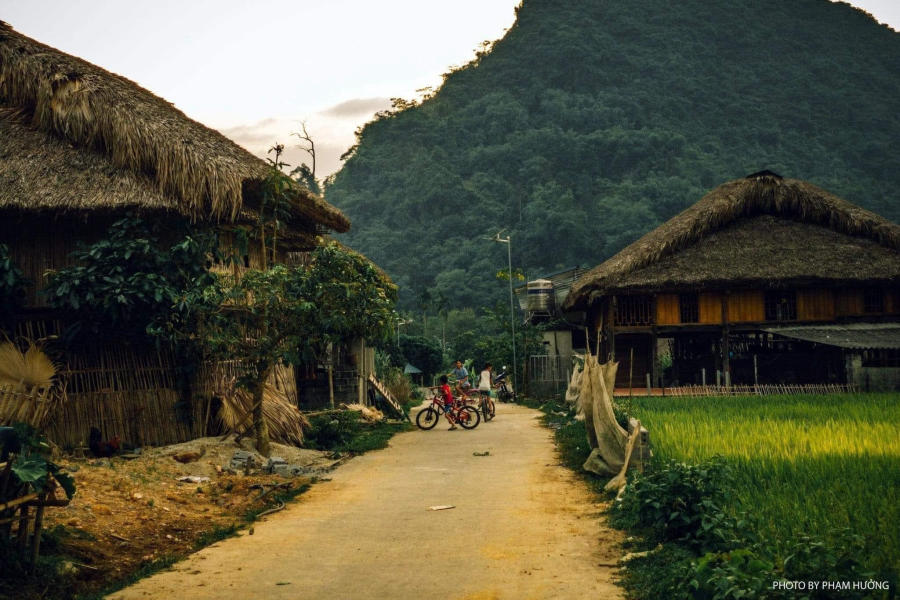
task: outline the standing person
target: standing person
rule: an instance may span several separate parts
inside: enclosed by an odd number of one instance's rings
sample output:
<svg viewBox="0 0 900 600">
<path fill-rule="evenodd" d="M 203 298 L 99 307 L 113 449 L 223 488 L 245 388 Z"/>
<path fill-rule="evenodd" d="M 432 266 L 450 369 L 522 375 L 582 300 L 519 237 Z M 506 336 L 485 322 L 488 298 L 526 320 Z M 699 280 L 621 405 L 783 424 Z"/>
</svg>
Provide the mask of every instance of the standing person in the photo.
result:
<svg viewBox="0 0 900 600">
<path fill-rule="evenodd" d="M 455 386 L 458 393 L 462 396 L 471 385 L 468 379 L 468 372 L 461 361 L 457 360 L 455 363 L 455 368 L 448 374 L 452 376 L 457 380 Z"/>
<path fill-rule="evenodd" d="M 481 401 L 485 411 L 485 419 L 493 418 L 495 411 L 494 403 L 490 397 L 491 390 L 493 386 L 492 371 L 492 365 L 489 361 L 480 373 L 478 381 L 478 389 L 482 397 Z"/>
<path fill-rule="evenodd" d="M 485 364 L 484 369 L 479 373 L 478 390 L 483 391 L 489 392 L 492 388 L 492 364 L 489 362 Z"/>
<path fill-rule="evenodd" d="M 450 426 L 448 430 L 453 430 L 457 429 L 456 425 L 452 416 L 452 411 L 454 400 L 448 381 L 448 377 L 443 374 L 440 378 L 441 385 L 439 390 L 444 401 L 445 410 L 444 414 L 451 426 Z"/>
</svg>

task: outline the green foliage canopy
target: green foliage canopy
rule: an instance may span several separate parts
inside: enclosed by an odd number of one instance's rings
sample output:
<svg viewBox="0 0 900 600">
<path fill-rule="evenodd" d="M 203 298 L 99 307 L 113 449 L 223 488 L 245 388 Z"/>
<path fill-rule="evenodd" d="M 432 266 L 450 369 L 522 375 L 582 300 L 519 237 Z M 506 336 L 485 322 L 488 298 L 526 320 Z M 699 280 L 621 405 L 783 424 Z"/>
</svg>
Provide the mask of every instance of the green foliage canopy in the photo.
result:
<svg viewBox="0 0 900 600">
<path fill-rule="evenodd" d="M 113 223 L 104 238 L 91 245 L 80 244 L 72 256 L 74 264 L 50 274 L 48 284 L 44 291 L 51 305 L 66 312 L 74 318 L 72 335 L 118 332 L 133 336 L 143 336 L 153 324 L 172 318 L 170 313 L 186 310 L 187 306 L 179 302 L 187 290 L 203 287 L 212 283 L 213 279 L 208 269 L 216 248 L 215 238 L 212 234 L 192 231 L 185 225 L 182 237 L 170 245 L 162 244 L 160 226 L 130 215 Z"/>
</svg>

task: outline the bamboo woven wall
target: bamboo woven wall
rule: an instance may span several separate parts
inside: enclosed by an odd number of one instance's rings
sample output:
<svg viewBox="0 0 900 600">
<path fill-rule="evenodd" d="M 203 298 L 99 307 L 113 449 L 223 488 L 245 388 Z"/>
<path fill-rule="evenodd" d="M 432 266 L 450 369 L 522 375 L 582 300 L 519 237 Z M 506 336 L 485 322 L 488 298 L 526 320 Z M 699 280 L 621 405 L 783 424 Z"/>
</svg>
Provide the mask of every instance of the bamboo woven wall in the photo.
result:
<svg viewBox="0 0 900 600">
<path fill-rule="evenodd" d="M 118 435 L 122 441 L 136 446 L 178 443 L 197 437 L 202 428 L 200 406 L 188 407 L 180 419 L 175 407 L 179 397 L 174 359 L 169 352 L 158 352 L 148 347 L 136 347 L 123 342 L 94 347 L 52 356 L 61 369 L 59 376 L 65 392 L 58 408 L 48 420 L 46 432 L 51 440 L 65 448 L 86 446 L 91 427 L 99 427 L 105 440 Z M 38 340 L 60 335 L 62 324 L 59 319 L 28 318 L 18 321 L 15 331 L 17 337 Z"/>
<path fill-rule="evenodd" d="M 62 374 L 66 387 L 66 398 L 47 428 L 48 437 L 64 448 L 86 447 L 91 427 L 99 427 L 105 440 L 118 435 L 123 442 L 137 446 L 170 444 L 186 441 L 199 436 L 203 416 L 196 405 L 187 409 L 190 414 L 179 417 L 176 407 L 179 397 L 176 384 L 175 365 L 171 355 L 164 353 L 137 353 L 121 347 L 92 352 L 89 356 L 68 356 L 66 369 Z"/>
<path fill-rule="evenodd" d="M 11 257 L 31 284 L 25 289 L 24 307 L 47 307 L 45 297 L 38 292 L 46 285 L 46 275 L 49 270 L 54 270 L 73 264 L 70 253 L 76 249 L 78 241 L 92 243 L 99 239 L 108 226 L 108 220 L 104 219 L 89 226 L 75 221 L 59 221 L 28 216 L 10 219 L 0 225 L 0 243 L 8 244 Z"/>
</svg>

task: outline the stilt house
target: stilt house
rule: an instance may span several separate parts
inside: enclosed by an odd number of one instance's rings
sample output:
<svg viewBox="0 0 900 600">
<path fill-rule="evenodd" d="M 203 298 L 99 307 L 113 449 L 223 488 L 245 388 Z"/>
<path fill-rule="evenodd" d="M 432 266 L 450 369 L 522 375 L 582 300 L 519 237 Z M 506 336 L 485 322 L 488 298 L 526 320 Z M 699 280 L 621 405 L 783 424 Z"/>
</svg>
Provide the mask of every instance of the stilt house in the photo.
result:
<svg viewBox="0 0 900 600">
<path fill-rule="evenodd" d="M 31 282 L 9 337 L 44 338 L 59 333 L 62 325 L 40 293 L 47 271 L 70 265 L 70 253 L 80 241 L 89 244 L 103 238 L 110 224 L 129 212 L 161 224 L 184 222 L 215 230 L 226 247 L 237 229 L 255 224 L 261 204 L 261 183 L 269 172 L 269 165 L 217 132 L 185 116 L 170 103 L 125 78 L 26 37 L 0 21 L 0 243 L 7 246 L 13 261 Z M 135 444 L 156 444 L 180 441 L 203 434 L 210 407 L 189 406 L 194 418 L 175 419 L 176 385 L 171 355 L 151 349 L 119 345 L 93 348 L 89 353 L 66 357 L 67 404 L 50 437 L 62 445 L 78 445 L 94 424 Z M 244 267 L 263 265 L 263 252 L 270 264 L 314 247 L 317 236 L 329 231 L 346 232 L 350 223 L 341 212 L 298 185 L 292 189 L 285 219 L 287 231 L 275 249 L 263 250 L 259 244 L 250 244 Z M 284 385 L 293 387 L 292 371 Z"/>
<path fill-rule="evenodd" d="M 691 384 L 850 383 L 866 389 L 894 388 L 900 381 L 900 226 L 803 181 L 788 179 L 767 171 L 721 185 L 690 207 L 578 279 L 566 301 L 565 310 L 586 311 L 593 337 L 591 345 L 600 349 L 601 358 L 620 361 L 616 385 L 643 387 L 648 376 L 654 387 Z"/>
</svg>

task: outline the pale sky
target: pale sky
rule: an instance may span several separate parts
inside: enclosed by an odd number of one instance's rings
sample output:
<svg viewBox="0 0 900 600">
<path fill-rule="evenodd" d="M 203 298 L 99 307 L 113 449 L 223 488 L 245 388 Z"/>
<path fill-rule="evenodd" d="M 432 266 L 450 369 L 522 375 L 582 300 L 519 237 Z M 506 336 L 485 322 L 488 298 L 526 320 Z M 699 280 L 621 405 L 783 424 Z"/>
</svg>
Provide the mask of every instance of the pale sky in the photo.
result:
<svg viewBox="0 0 900 600">
<path fill-rule="evenodd" d="M 0 18 L 25 35 L 126 77 L 176 105 L 190 117 L 216 129 L 262 157 L 276 140 L 288 146 L 287 160 L 295 165 L 308 159 L 291 135 L 304 119 L 318 149 L 317 175 L 321 178 L 340 168 L 339 156 L 354 143 L 353 131 L 370 119 L 376 111 L 389 107 L 389 97 L 413 98 L 420 87 L 438 86 L 447 68 L 468 62 L 482 41 L 499 39 L 513 23 L 517 0 L 201 0 L 0 0 Z M 880 21 L 900 31 L 900 0 L 855 0 L 850 3 L 864 9 Z"/>
</svg>

